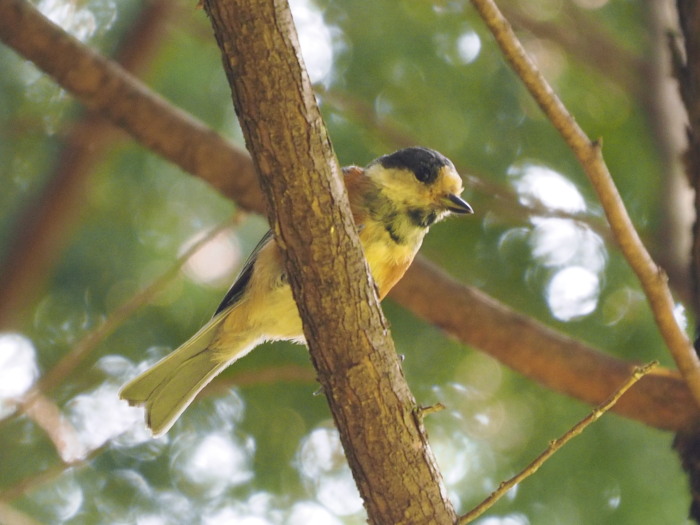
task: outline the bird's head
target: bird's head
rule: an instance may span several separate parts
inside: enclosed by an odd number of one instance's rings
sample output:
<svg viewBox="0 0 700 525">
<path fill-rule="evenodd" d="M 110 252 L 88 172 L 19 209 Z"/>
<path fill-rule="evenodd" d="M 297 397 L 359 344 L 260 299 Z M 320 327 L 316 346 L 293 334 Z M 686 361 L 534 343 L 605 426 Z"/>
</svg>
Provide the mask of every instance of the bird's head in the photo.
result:
<svg viewBox="0 0 700 525">
<path fill-rule="evenodd" d="M 376 185 L 384 198 L 391 202 L 393 208 L 400 213 L 405 213 L 416 226 L 427 227 L 451 213 L 460 214 L 473 214 L 471 206 L 459 196 L 463 190 L 463 183 L 452 162 L 440 153 L 424 147 L 410 147 L 378 158 L 367 166 L 365 173 Z"/>
</svg>

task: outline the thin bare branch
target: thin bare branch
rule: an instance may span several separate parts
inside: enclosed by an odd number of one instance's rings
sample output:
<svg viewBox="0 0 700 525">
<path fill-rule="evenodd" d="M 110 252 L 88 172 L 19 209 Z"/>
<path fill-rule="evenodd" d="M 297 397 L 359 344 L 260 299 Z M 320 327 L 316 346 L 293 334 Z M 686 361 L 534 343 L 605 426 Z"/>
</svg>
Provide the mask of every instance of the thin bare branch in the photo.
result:
<svg viewBox="0 0 700 525">
<path fill-rule="evenodd" d="M 675 304 L 667 283 L 667 278 L 662 269 L 657 266 L 645 248 L 633 225 L 602 156 L 600 141 L 591 141 L 577 123 L 528 56 L 508 23 L 492 0 L 471 0 L 473 4 L 494 36 L 504 55 L 538 104 L 572 150 L 595 189 L 620 249 L 640 281 L 660 331 L 683 377 L 692 393 L 696 403 L 700 405 L 700 361 L 689 340 L 676 319 L 674 313 Z"/>
<path fill-rule="evenodd" d="M 573 438 L 579 435 L 591 424 L 595 422 L 613 407 L 624 394 L 643 377 L 659 364 L 656 360 L 643 366 L 637 367 L 629 378 L 603 403 L 596 408 L 559 438 L 550 442 L 547 448 L 520 472 L 508 480 L 501 483 L 498 488 L 481 503 L 469 512 L 458 519 L 457 524 L 464 525 L 473 521 L 491 507 L 513 487 L 535 473 L 549 458 Z"/>
<path fill-rule="evenodd" d="M 29 400 L 19 404 L 23 411 L 36 425 L 40 427 L 52 442 L 59 456 L 64 463 L 69 464 L 83 458 L 87 452 L 79 437 L 76 429 L 63 415 L 54 401 L 36 391 Z"/>
</svg>

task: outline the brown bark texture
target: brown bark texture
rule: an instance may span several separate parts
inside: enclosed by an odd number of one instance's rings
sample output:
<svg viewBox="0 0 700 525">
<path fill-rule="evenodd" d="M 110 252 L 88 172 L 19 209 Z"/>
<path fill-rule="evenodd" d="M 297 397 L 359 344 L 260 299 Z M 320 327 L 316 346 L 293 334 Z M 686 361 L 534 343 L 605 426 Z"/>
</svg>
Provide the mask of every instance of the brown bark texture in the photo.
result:
<svg viewBox="0 0 700 525">
<path fill-rule="evenodd" d="M 700 325 L 698 318 L 700 314 L 700 220 L 700 174 L 700 16 L 700 7 L 696 2 L 685 0 L 678 0 L 679 20 L 683 38 L 683 49 L 675 53 L 675 73 L 678 80 L 681 97 L 688 116 L 687 136 L 688 140 L 688 146 L 685 155 L 685 164 L 686 172 L 690 185 L 695 191 L 695 203 L 696 219 L 693 229 L 693 236 L 691 258 L 691 273 L 693 281 L 693 302 L 696 318 L 696 323 Z"/>
<path fill-rule="evenodd" d="M 417 414 L 415 401 L 408 388 L 361 251 L 338 166 L 315 100 L 309 79 L 301 63 L 296 33 L 286 0 L 213 0 L 203 2 L 223 54 L 224 68 L 232 88 L 235 108 L 249 149 L 260 176 L 276 238 L 283 252 L 294 295 L 299 307 L 310 352 L 371 523 L 380 524 L 448 524 L 456 519 L 451 503 L 446 499 L 441 477 Z"/>
<path fill-rule="evenodd" d="M 697 331 L 700 326 L 700 107 L 700 7 L 697 2 L 688 0 L 678 0 L 677 5 L 683 42 L 683 49 L 676 49 L 674 55 L 675 60 L 674 67 L 682 100 L 688 117 L 687 135 L 688 145 L 685 155 L 685 168 L 689 183 L 695 191 L 695 219 L 692 242 L 690 264 L 693 285 L 692 296 Z M 680 457 L 683 467 L 688 472 L 692 499 L 689 513 L 691 518 L 700 523 L 700 437 L 699 427 L 676 434 L 674 446 Z M 695 339 L 695 350 L 700 350 L 699 339 Z"/>
</svg>

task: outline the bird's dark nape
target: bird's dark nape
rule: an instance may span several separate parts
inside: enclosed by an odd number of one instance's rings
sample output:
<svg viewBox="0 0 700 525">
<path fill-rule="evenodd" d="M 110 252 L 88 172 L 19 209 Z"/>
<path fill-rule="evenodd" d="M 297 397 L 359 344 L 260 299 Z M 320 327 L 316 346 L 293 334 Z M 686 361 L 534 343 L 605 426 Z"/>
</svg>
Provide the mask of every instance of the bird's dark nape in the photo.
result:
<svg viewBox="0 0 700 525">
<path fill-rule="evenodd" d="M 378 158 L 377 162 L 381 164 L 384 168 L 406 169 L 414 173 L 417 179 L 425 184 L 429 184 L 435 181 L 441 168 L 445 166 L 452 166 L 452 162 L 437 151 L 423 147 L 409 147 Z"/>
</svg>

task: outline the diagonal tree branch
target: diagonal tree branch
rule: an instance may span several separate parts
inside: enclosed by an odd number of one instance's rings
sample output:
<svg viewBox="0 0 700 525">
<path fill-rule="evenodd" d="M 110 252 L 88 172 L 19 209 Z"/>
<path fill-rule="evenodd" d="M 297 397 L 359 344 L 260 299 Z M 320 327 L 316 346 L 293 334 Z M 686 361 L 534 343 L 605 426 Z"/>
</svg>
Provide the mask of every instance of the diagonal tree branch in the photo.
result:
<svg viewBox="0 0 700 525">
<path fill-rule="evenodd" d="M 632 373 L 636 364 L 612 357 L 551 329 L 527 316 L 514 312 L 477 289 L 463 285 L 426 260 L 415 260 L 404 278 L 392 291 L 390 296 L 418 316 L 439 327 L 460 341 L 482 350 L 513 369 L 551 389 L 593 405 L 599 404 Z M 691 395 L 677 372 L 656 368 L 623 397 L 613 410 L 624 416 L 658 428 L 675 431 L 693 426 L 700 416 L 700 411 L 694 403 Z"/>
<path fill-rule="evenodd" d="M 212 22 L 232 91 L 234 104 L 245 139 L 259 174 L 268 206 L 268 216 L 285 261 L 286 270 L 299 309 L 310 354 L 335 421 L 354 478 L 372 524 L 453 524 L 457 515 L 446 496 L 441 476 L 422 427 L 414 418 L 416 403 L 407 385 L 361 249 L 338 166 L 306 72 L 300 61 L 301 52 L 287 0 L 205 0 L 204 6 Z"/>
<path fill-rule="evenodd" d="M 245 209 L 262 209 L 262 202 L 253 165 L 245 152 L 233 147 L 222 137 L 191 115 L 173 106 L 113 62 L 93 51 L 47 19 L 28 0 L 3 0 L 0 4 L 0 40 L 31 61 L 69 91 L 89 109 L 98 111 L 114 124 L 124 129 L 143 145 L 190 173 L 197 173 L 212 186 L 226 195 L 239 194 L 238 203 Z"/>
<path fill-rule="evenodd" d="M 594 187 L 620 249 L 640 281 L 660 331 L 682 375 L 693 395 L 696 404 L 700 404 L 700 362 L 688 338 L 679 325 L 674 314 L 675 305 L 667 283 L 667 278 L 662 269 L 658 267 L 646 250 L 633 225 L 602 156 L 600 141 L 591 141 L 570 114 L 528 56 L 508 23 L 492 0 L 471 0 L 494 37 L 504 55 L 538 104 L 571 149 Z"/>
<path fill-rule="evenodd" d="M 96 54 L 45 18 L 27 0 L 3 0 L 0 4 L 0 39 L 26 58 L 34 62 L 80 101 L 94 109 L 148 147 L 193 175 L 202 179 L 246 210 L 263 213 L 263 199 L 250 157 L 191 116 L 169 104 L 119 67 Z M 506 365 L 554 390 L 590 403 L 598 403 L 622 380 L 632 367 L 631 363 L 613 358 L 513 311 L 477 290 L 458 282 L 439 271 L 419 256 L 405 277 L 393 291 L 392 297 L 421 317 L 444 329 L 464 343 L 472 345 L 494 356 Z M 681 430 L 700 420 L 700 415 L 686 386 L 676 373 L 660 370 L 649 375 L 614 408 L 623 415 L 661 429 Z M 80 79 L 70 73 L 73 64 L 82 64 L 83 72 L 93 79 L 93 88 L 85 90 Z M 161 144 L 168 136 L 176 136 L 175 143 L 189 143 L 187 151 Z M 122 87 L 111 91 L 112 99 L 95 96 L 104 85 Z M 154 127 L 138 127 L 141 121 L 162 123 Z M 172 124 L 165 138 L 157 136 L 168 123 Z M 130 118 L 136 107 L 142 119 Z M 540 367 L 543 352 L 548 366 Z M 522 336 L 523 324 L 528 326 L 526 338 Z M 579 373 L 580 369 L 589 370 L 588 374 Z M 201 152 L 193 158 L 191 151 Z"/>
</svg>

